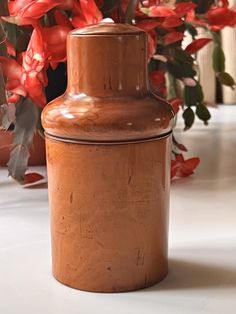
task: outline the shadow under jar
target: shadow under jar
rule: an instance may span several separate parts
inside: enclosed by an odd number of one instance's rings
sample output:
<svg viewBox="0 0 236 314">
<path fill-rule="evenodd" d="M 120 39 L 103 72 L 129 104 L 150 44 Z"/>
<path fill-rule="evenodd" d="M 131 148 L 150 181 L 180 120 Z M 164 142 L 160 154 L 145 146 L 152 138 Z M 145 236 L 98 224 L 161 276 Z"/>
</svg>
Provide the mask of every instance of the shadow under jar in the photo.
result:
<svg viewBox="0 0 236 314">
<path fill-rule="evenodd" d="M 148 88 L 147 67 L 147 40 L 145 32 L 133 26 L 121 24 L 107 24 L 102 23 L 71 32 L 68 37 L 68 85 L 66 93 L 46 106 L 43 112 L 42 120 L 46 136 L 46 141 L 51 221 L 53 272 L 56 279 L 71 287 L 87 291 L 102 292 L 117 292 L 134 290 L 147 287 L 157 283 L 166 276 L 168 269 L 167 255 L 168 245 L 168 211 L 169 203 L 171 135 L 174 114 L 169 104 L 151 93 Z"/>
</svg>

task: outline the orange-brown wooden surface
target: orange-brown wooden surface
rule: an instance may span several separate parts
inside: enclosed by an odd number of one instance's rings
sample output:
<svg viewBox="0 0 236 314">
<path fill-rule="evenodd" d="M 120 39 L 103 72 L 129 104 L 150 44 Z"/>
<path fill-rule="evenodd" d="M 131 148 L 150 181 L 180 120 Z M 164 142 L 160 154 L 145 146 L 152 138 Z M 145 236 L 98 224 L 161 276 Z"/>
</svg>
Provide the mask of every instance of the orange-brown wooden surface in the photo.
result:
<svg viewBox="0 0 236 314">
<path fill-rule="evenodd" d="M 149 286 L 159 281 L 167 274 L 168 212 L 170 169 L 170 134 L 172 129 L 174 116 L 171 106 L 165 101 L 155 96 L 149 91 L 147 72 L 147 38 L 144 32 L 132 26 L 115 24 L 101 24 L 72 32 L 68 35 L 68 87 L 66 93 L 49 104 L 43 111 L 42 122 L 46 132 L 47 158 L 51 215 L 53 271 L 55 277 L 63 283 L 78 289 L 100 292 L 115 292 L 133 290 Z M 152 139 L 162 137 L 157 140 Z"/>
<path fill-rule="evenodd" d="M 167 273 L 168 204 L 169 200 L 170 160 L 170 138 L 146 143 L 109 146 L 105 145 L 85 145 L 62 143 L 47 138 L 47 152 L 52 241 L 53 271 L 55 277 L 63 283 L 72 287 L 84 290 L 104 292 L 127 291 L 146 287 L 154 284 L 161 280 Z"/>
</svg>

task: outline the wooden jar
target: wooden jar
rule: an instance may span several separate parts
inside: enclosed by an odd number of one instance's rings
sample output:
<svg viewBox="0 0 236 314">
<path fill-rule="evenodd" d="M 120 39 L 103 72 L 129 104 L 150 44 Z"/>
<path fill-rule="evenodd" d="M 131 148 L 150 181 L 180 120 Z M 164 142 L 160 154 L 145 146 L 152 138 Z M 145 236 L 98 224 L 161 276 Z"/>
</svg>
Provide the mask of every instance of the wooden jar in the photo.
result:
<svg viewBox="0 0 236 314">
<path fill-rule="evenodd" d="M 120 24 L 106 24 L 102 23 L 71 32 L 68 37 L 68 87 L 66 93 L 49 104 L 43 111 L 42 120 L 45 129 L 51 218 L 53 274 L 57 280 L 69 286 L 83 290 L 99 292 L 118 292 L 138 289 L 150 286 L 158 282 L 166 276 L 168 269 L 167 257 L 168 241 L 168 217 L 170 174 L 170 142 L 174 113 L 167 102 L 151 94 L 148 87 L 147 68 L 147 38 L 144 32 L 133 26 Z"/>
</svg>

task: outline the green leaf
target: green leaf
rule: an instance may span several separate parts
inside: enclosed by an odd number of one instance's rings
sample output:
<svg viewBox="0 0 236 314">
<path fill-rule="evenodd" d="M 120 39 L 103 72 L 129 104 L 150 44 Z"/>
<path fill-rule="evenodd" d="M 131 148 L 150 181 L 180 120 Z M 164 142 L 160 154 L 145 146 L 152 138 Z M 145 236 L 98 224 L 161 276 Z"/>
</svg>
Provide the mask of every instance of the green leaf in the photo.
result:
<svg viewBox="0 0 236 314">
<path fill-rule="evenodd" d="M 213 3 L 214 5 L 214 0 L 192 0 L 196 5 L 197 3 L 197 6 L 195 10 L 196 13 L 199 14 L 205 14 L 210 8 Z"/>
<path fill-rule="evenodd" d="M 193 69 L 191 64 L 187 63 L 183 63 L 182 65 L 181 63 L 182 73 L 182 77 L 189 77 L 194 78 L 196 75 L 197 74 L 195 70 Z"/>
<path fill-rule="evenodd" d="M 7 35 L 8 40 L 13 44 L 15 45 L 16 43 L 19 30 L 19 27 L 17 25 L 10 23 L 5 23 L 5 27 Z"/>
<path fill-rule="evenodd" d="M 16 108 L 14 104 L 7 105 L 9 104 L 4 103 L 1 107 L 0 105 L 0 112 L 2 116 L 1 127 L 5 130 L 9 130 L 12 125 L 14 125 L 15 121 L 15 118 Z"/>
<path fill-rule="evenodd" d="M 193 124 L 195 119 L 195 115 L 194 112 L 191 107 L 187 107 L 184 112 L 183 115 L 182 114 L 185 123 L 185 127 L 184 130 L 187 130 L 191 128 Z"/>
<path fill-rule="evenodd" d="M 225 70 L 225 56 L 223 51 L 221 47 L 217 45 L 214 49 L 212 59 L 213 57 L 213 68 L 217 73 L 220 72 L 224 72 Z"/>
<path fill-rule="evenodd" d="M 7 16 L 9 15 L 8 4 L 8 0 L 1 0 L 0 9 L 0 16 Z"/>
<path fill-rule="evenodd" d="M 31 145 L 38 121 L 40 117 L 38 107 L 29 99 L 27 98 L 17 105 L 16 110 L 16 119 L 14 131 L 14 137 L 13 148 L 10 155 L 10 159 L 8 165 L 9 175 L 18 181 L 22 182 L 26 170 L 29 156 L 29 152 L 28 150 Z"/>
<path fill-rule="evenodd" d="M 192 64 L 194 60 L 190 54 L 185 51 L 181 49 L 176 49 L 172 52 L 174 56 L 174 57 L 177 62 L 187 63 L 191 63 Z"/>
<path fill-rule="evenodd" d="M 194 40 L 195 38 L 198 34 L 197 30 L 193 25 L 189 23 L 185 23 L 186 27 L 186 29 L 192 37 Z"/>
<path fill-rule="evenodd" d="M 27 167 L 29 156 L 30 156 L 28 147 L 24 145 L 18 145 L 13 148 L 10 155 L 10 159 L 8 163 L 8 165 L 9 175 L 18 181 L 18 182 L 23 183 L 25 173 L 27 169 Z"/>
<path fill-rule="evenodd" d="M 6 96 L 5 81 L 3 74 L 2 65 L 1 63 L 0 66 L 0 106 L 3 105 L 7 103 Z"/>
<path fill-rule="evenodd" d="M 211 117 L 211 115 L 207 107 L 203 104 L 199 104 L 196 108 L 196 114 L 199 119 L 203 121 L 207 125 L 208 123 L 207 122 Z"/>
<path fill-rule="evenodd" d="M 0 56 L 7 56 L 7 48 L 5 42 L 6 37 L 6 33 L 5 31 L 2 23 L 0 19 Z"/>
<path fill-rule="evenodd" d="M 167 70 L 173 77 L 181 79 L 183 76 L 181 66 L 179 64 L 170 62 L 167 62 Z"/>
<path fill-rule="evenodd" d="M 229 74 L 225 72 L 222 72 L 218 74 L 218 78 L 221 83 L 222 84 L 226 86 L 228 86 L 234 89 L 235 83 L 235 82 L 232 76 Z"/>
<path fill-rule="evenodd" d="M 189 106 L 194 105 L 195 105 L 202 102 L 204 97 L 201 85 L 198 83 L 197 82 L 196 86 L 192 87 L 189 86 L 185 86 L 184 92 L 184 96 L 185 104 Z"/>
<path fill-rule="evenodd" d="M 26 50 L 28 46 L 29 41 L 31 37 L 31 34 L 29 33 L 23 32 L 25 33 L 20 34 L 20 35 L 17 40 L 16 45 L 16 50 L 17 54 L 21 53 L 22 52 L 26 51 Z"/>
<path fill-rule="evenodd" d="M 132 21 L 135 15 L 135 10 L 138 0 L 129 0 L 129 1 L 125 15 L 125 22 L 131 24 L 132 24 Z"/>
<path fill-rule="evenodd" d="M 116 9 L 120 4 L 120 0 L 104 0 L 102 5 L 101 10 L 104 14 L 105 13 L 112 11 L 115 7 Z"/>
<path fill-rule="evenodd" d="M 221 45 L 221 40 L 220 36 L 217 32 L 213 32 L 213 30 L 211 33 L 214 43 L 219 46 Z"/>
</svg>

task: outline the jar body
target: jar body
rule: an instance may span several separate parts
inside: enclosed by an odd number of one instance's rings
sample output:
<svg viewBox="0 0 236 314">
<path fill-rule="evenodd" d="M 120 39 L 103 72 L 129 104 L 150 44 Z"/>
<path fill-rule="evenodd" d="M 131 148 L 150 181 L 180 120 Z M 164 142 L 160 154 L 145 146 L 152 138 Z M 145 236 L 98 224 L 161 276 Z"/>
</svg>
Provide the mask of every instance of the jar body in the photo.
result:
<svg viewBox="0 0 236 314">
<path fill-rule="evenodd" d="M 117 292 L 134 290 L 150 286 L 164 278 L 167 273 L 168 212 L 170 175 L 170 139 L 173 123 L 173 110 L 169 104 L 151 93 L 148 86 L 147 67 L 147 34 L 134 26 L 113 23 L 106 25 L 102 23 L 71 32 L 68 37 L 68 87 L 66 93 L 49 104 L 43 111 L 42 120 L 46 135 L 46 142 L 52 241 L 53 274 L 62 283 L 82 290 L 98 292 Z"/>
<path fill-rule="evenodd" d="M 168 242 L 168 218 L 170 175 L 170 135 L 168 137 L 148 142 L 107 145 L 89 145 L 61 142 L 46 136 L 48 176 L 49 182 L 49 195 L 51 214 L 53 273 L 56 279 L 69 286 L 83 290 L 98 292 L 117 292 L 134 290 L 151 286 L 164 278 L 168 270 L 167 256 Z"/>
</svg>

